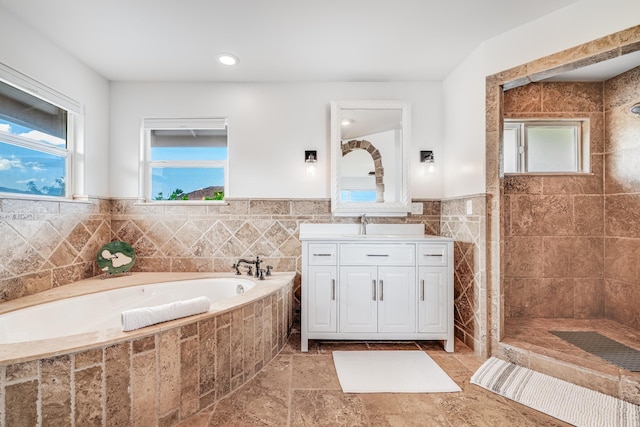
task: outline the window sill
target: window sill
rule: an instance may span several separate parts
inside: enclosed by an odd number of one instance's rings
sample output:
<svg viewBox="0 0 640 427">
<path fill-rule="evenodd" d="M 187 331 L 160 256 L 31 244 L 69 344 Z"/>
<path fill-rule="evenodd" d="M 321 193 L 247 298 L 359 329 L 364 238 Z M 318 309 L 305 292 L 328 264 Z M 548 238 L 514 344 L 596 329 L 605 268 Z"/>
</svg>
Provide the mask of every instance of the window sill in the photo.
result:
<svg viewBox="0 0 640 427">
<path fill-rule="evenodd" d="M 213 200 L 196 200 L 192 201 L 184 200 L 173 200 L 151 201 L 147 201 L 141 200 L 133 204 L 136 206 L 150 206 L 152 205 L 169 206 L 227 206 L 230 204 L 225 201 Z"/>
<path fill-rule="evenodd" d="M 511 172 L 509 173 L 504 173 L 504 177 L 528 176 L 552 176 L 556 177 L 569 176 L 575 177 L 576 176 L 594 176 L 594 172 Z"/>
<path fill-rule="evenodd" d="M 61 197 L 55 196 L 35 195 L 12 193 L 0 193 L 0 199 L 10 200 L 31 201 L 44 201 L 49 202 L 68 203 L 91 204 L 92 202 L 88 196 L 81 196 L 77 195 L 72 198 Z"/>
</svg>

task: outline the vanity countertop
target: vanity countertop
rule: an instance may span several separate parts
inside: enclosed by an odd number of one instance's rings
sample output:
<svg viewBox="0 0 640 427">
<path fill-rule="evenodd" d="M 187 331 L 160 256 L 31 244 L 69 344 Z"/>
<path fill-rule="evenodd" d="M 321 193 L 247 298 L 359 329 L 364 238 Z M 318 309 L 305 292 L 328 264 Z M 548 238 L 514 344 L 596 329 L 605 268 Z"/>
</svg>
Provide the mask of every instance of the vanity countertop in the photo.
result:
<svg viewBox="0 0 640 427">
<path fill-rule="evenodd" d="M 368 242 L 409 241 L 452 241 L 452 238 L 424 234 L 424 224 L 368 224 L 366 234 L 361 234 L 361 224 L 300 224 L 300 240 L 327 240 Z"/>
</svg>

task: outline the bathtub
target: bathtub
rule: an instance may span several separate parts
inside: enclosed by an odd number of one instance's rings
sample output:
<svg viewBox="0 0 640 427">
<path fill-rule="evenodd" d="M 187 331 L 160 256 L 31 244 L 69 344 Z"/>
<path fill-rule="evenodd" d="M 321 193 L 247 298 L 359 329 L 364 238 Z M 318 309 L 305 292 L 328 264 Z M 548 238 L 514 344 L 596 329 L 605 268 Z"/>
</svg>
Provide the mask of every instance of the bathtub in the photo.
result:
<svg viewBox="0 0 640 427">
<path fill-rule="evenodd" d="M 126 310 L 154 306 L 205 296 L 214 304 L 223 303 L 228 299 L 250 290 L 256 285 L 254 281 L 242 278 L 230 277 L 232 278 L 205 278 L 132 286 L 68 298 L 21 309 L 0 315 L 0 345 L 57 338 L 86 333 L 121 329 L 121 313 Z"/>
<path fill-rule="evenodd" d="M 215 403 L 251 379 L 285 347 L 293 321 L 293 287 L 296 273 L 276 273 L 262 282 L 249 277 L 218 273 L 134 273 L 130 275 L 105 279 L 89 279 L 0 304 L 0 328 L 3 342 L 0 347 L 0 426 L 61 424 L 66 425 L 175 425 Z M 120 314 L 123 310 L 143 306 L 150 306 L 206 295 L 212 302 L 208 312 L 170 321 L 127 332 L 122 331 Z"/>
</svg>

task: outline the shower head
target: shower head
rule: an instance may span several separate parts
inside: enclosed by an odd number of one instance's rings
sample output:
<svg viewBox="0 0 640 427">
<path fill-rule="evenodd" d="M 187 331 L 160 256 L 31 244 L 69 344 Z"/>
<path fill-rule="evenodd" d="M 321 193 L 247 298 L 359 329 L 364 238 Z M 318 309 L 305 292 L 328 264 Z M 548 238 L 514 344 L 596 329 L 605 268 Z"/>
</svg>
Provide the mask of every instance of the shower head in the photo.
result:
<svg viewBox="0 0 640 427">
<path fill-rule="evenodd" d="M 637 103 L 633 105 L 630 110 L 632 114 L 640 115 L 640 103 Z"/>
</svg>

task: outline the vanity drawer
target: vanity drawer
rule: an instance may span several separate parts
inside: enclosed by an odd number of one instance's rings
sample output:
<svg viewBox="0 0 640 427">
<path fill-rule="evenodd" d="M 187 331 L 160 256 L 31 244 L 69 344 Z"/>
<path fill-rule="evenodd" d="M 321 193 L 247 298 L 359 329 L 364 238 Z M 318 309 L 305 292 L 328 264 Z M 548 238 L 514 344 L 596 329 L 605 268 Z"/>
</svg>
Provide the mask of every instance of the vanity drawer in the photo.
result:
<svg viewBox="0 0 640 427">
<path fill-rule="evenodd" d="M 313 244 L 309 244 L 309 250 L 308 259 L 309 265 L 335 265 L 337 262 L 337 244 L 325 244 L 315 243 Z"/>
<path fill-rule="evenodd" d="M 418 265 L 423 266 L 446 266 L 448 262 L 448 253 L 446 244 L 439 244 L 436 243 L 432 244 L 418 244 Z"/>
<path fill-rule="evenodd" d="M 415 265 L 415 244 L 342 244 L 340 247 L 340 261 L 341 265 L 395 265 L 400 266 L 404 265 L 411 266 Z"/>
</svg>

